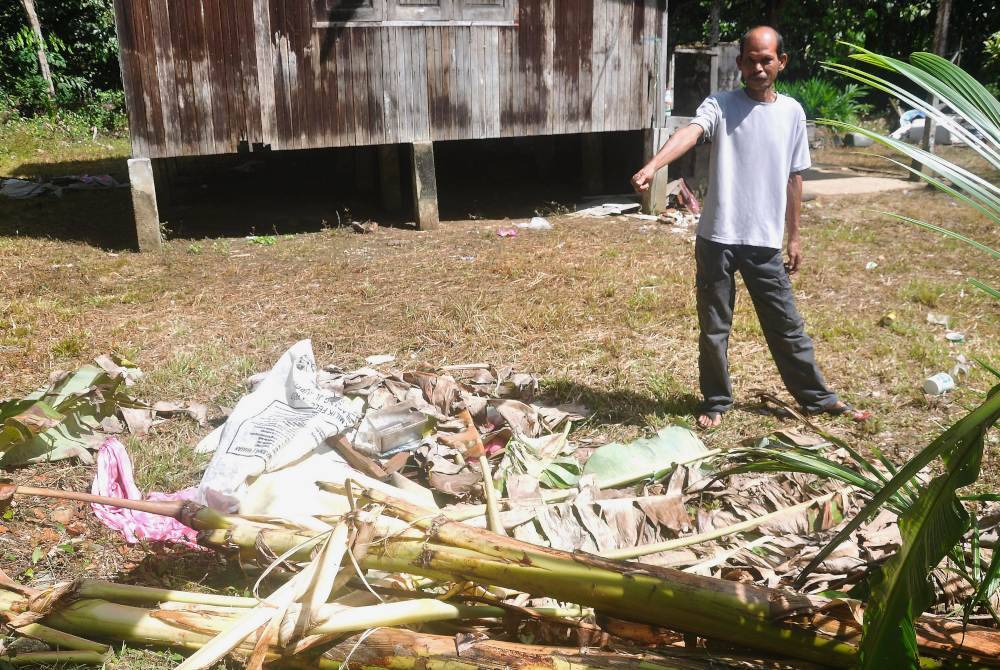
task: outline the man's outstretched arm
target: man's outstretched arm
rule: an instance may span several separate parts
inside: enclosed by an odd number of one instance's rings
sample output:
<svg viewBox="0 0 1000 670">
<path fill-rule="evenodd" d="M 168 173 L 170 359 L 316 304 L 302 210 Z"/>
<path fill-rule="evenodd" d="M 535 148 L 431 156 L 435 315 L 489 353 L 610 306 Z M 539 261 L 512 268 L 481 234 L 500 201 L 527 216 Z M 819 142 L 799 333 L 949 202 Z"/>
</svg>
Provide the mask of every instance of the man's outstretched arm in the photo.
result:
<svg viewBox="0 0 1000 670">
<path fill-rule="evenodd" d="M 668 165 L 694 147 L 704 132 L 703 128 L 696 124 L 690 124 L 674 133 L 652 159 L 632 177 L 632 183 L 637 192 L 643 192 L 648 190 L 657 171 L 663 167 Z"/>
<path fill-rule="evenodd" d="M 801 267 L 802 259 L 800 233 L 800 214 L 802 198 L 803 182 L 801 173 L 793 173 L 788 177 L 787 188 L 786 223 L 788 260 L 786 264 L 787 273 L 794 274 Z"/>
</svg>

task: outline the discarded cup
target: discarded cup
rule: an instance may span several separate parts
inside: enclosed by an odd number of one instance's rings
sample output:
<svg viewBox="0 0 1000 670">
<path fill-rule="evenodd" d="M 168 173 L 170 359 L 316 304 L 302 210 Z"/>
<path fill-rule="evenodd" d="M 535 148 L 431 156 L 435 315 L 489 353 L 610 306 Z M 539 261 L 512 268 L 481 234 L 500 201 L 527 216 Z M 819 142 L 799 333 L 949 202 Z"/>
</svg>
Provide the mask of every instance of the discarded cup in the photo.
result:
<svg viewBox="0 0 1000 670">
<path fill-rule="evenodd" d="M 941 395 L 955 387 L 955 382 L 952 376 L 944 372 L 940 372 L 926 379 L 923 385 L 923 392 L 929 395 Z"/>
</svg>

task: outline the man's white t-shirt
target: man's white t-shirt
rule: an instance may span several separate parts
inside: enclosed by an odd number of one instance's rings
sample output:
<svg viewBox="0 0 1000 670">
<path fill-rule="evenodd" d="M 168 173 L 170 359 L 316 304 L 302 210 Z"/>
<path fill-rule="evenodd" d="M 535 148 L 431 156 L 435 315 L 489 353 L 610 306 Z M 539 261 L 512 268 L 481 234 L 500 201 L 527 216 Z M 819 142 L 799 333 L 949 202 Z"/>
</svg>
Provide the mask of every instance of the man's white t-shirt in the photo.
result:
<svg viewBox="0 0 1000 670">
<path fill-rule="evenodd" d="M 791 174 L 805 170 L 811 166 L 806 130 L 806 119 L 802 107 L 792 98 L 778 93 L 775 102 L 763 103 L 754 100 L 742 89 L 713 94 L 698 109 L 692 122 L 704 130 L 704 140 L 711 143 L 711 162 L 709 186 L 697 232 L 700 237 L 718 242 L 781 249 L 784 231 L 788 179 Z"/>
</svg>

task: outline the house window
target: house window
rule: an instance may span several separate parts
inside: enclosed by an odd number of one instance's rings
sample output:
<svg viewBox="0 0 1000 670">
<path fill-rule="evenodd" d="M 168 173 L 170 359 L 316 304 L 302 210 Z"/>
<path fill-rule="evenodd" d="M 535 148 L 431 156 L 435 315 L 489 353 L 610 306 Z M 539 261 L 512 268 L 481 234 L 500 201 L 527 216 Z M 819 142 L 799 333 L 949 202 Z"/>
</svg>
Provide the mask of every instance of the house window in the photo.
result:
<svg viewBox="0 0 1000 670">
<path fill-rule="evenodd" d="M 330 22 L 361 21 L 382 21 L 385 17 L 385 0 L 316 0 L 316 21 L 321 23 Z"/>
<path fill-rule="evenodd" d="M 414 22 L 435 24 L 440 23 L 513 23 L 516 18 L 517 0 L 314 0 L 316 11 L 315 19 L 318 26 L 363 23 L 409 24 Z"/>
</svg>

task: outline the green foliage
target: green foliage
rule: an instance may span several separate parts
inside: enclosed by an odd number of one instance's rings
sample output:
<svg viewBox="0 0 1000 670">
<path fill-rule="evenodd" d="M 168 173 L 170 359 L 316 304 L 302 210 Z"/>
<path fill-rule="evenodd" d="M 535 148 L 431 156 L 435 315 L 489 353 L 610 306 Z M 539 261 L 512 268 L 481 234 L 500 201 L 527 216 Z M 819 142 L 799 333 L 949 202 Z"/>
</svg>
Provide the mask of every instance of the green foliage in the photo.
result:
<svg viewBox="0 0 1000 670">
<path fill-rule="evenodd" d="M 981 84 L 959 67 L 934 54 L 917 52 L 911 55 L 909 63 L 858 48 L 859 53 L 852 55 L 855 60 L 893 72 L 941 100 L 962 119 L 963 125 L 951 124 L 949 129 L 996 170 L 1000 170 L 1000 102 Z M 839 129 L 862 134 L 923 166 L 924 170 L 917 170 L 898 160 L 889 160 L 966 205 L 979 211 L 995 224 L 1000 224 L 1000 188 L 985 179 L 933 154 L 906 143 L 842 121 L 828 120 L 827 124 Z M 921 110 L 939 123 L 950 123 L 941 111 L 927 103 L 924 97 L 911 93 L 906 87 L 847 64 L 827 63 L 827 68 L 896 97 L 908 105 Z M 896 214 L 890 214 L 895 218 L 961 241 L 978 250 L 1000 258 L 1000 251 L 937 225 Z M 996 289 L 977 281 L 975 285 L 983 288 L 991 295 L 997 295 Z"/>
<path fill-rule="evenodd" d="M 791 61 L 785 74 L 790 79 L 798 79 L 821 74 L 820 64 L 824 61 L 843 59 L 849 52 L 844 43 L 857 44 L 881 53 L 905 53 L 931 49 L 938 1 L 932 0 L 829 0 L 825 2 L 748 2 L 744 0 L 721 0 L 721 40 L 734 41 L 750 27 L 761 24 L 774 25 L 782 32 Z M 987 40 L 997 28 L 995 0 L 954 0 L 950 19 L 949 42 L 950 52 L 962 48 L 962 64 L 970 69 L 971 74 L 982 81 L 997 81 L 987 76 Z M 681 44 L 707 41 L 710 29 L 709 18 L 712 0 L 669 0 L 671 44 Z"/>
<path fill-rule="evenodd" d="M 0 123 L 6 108 L 8 118 L 12 109 L 22 116 L 53 113 L 53 108 L 78 112 L 90 120 L 89 125 L 100 130 L 111 130 L 120 125 L 123 107 L 118 59 L 118 46 L 115 32 L 112 0 L 76 0 L 70 3 L 40 2 L 37 6 L 45 43 L 45 47 L 56 90 L 55 106 L 50 99 L 37 62 L 38 40 L 27 25 L 27 19 L 19 2 L 0 3 Z"/>
<path fill-rule="evenodd" d="M 939 445 L 945 472 L 931 481 L 912 506 L 898 518 L 903 543 L 900 549 L 874 576 L 870 584 L 871 593 L 865 613 L 863 634 L 859 652 L 862 669 L 919 667 L 914 621 L 934 600 L 934 593 L 927 576 L 956 545 L 970 527 L 971 517 L 957 496 L 957 489 L 975 483 L 979 476 L 986 433 L 1000 414 L 1000 386 L 980 410 L 986 408 L 984 415 L 972 421 L 969 416 L 957 425 L 962 430 L 948 431 L 925 451 Z M 905 485 L 908 481 L 896 482 L 895 478 L 884 489 Z M 860 518 L 874 506 L 870 505 L 859 514 Z"/>
<path fill-rule="evenodd" d="M 872 105 L 862 102 L 866 92 L 861 86 L 851 83 L 841 87 L 830 81 L 819 77 L 813 77 L 808 79 L 788 82 L 779 81 L 776 86 L 779 91 L 797 100 L 803 107 L 808 119 L 831 119 L 854 124 L 862 117 L 872 112 Z"/>
<path fill-rule="evenodd" d="M 986 435 L 1000 416 L 1000 384 L 992 389 L 986 401 L 906 463 L 872 498 L 869 504 L 816 556 L 800 576 L 799 581 L 884 504 L 894 504 L 894 497 L 911 485 L 916 474 L 940 457 L 944 469 L 899 516 L 903 546 L 872 579 L 860 650 L 861 668 L 918 668 L 919 662 L 913 621 L 931 604 L 934 595 L 926 577 L 948 553 L 957 554 L 956 567 L 965 576 L 965 558 L 955 547 L 973 524 L 957 490 L 975 483 L 979 475 Z M 1000 169 L 1000 103 L 990 91 L 961 68 L 934 54 L 917 52 L 906 62 L 856 47 L 853 59 L 888 71 L 939 99 L 962 119 L 962 126 L 950 125 L 950 129 L 995 169 Z M 926 151 L 842 121 L 828 120 L 828 124 L 839 129 L 861 133 L 924 167 L 918 171 L 902 161 L 890 159 L 956 200 L 983 213 L 994 224 L 1000 223 L 1000 188 L 981 177 Z M 828 63 L 825 67 L 895 97 L 923 111 L 937 122 L 948 122 L 941 112 L 927 103 L 924 95 L 914 95 L 909 88 L 851 65 Z M 1000 251 L 940 226 L 892 213 L 893 217 L 961 241 L 978 251 L 1000 258 Z M 972 574 L 966 577 L 976 590 L 970 607 L 996 588 L 996 568 L 991 564 L 984 576 L 979 565 L 973 565 Z M 996 298 L 999 292 L 977 280 L 974 284 Z"/>
</svg>

